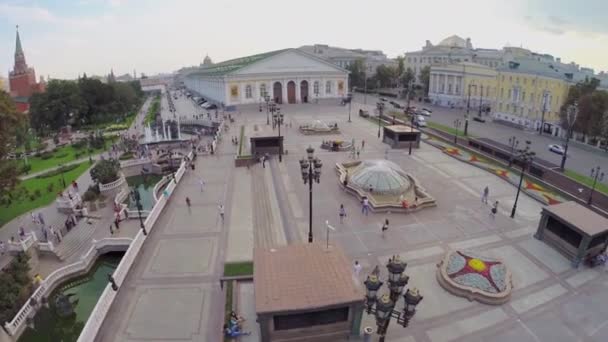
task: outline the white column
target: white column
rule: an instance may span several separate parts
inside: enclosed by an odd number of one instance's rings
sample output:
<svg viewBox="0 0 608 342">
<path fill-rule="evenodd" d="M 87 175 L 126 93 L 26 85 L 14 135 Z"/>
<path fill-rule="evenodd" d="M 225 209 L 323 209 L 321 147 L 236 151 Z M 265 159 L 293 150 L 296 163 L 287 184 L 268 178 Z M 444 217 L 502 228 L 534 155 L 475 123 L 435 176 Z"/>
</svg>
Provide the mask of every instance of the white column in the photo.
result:
<svg viewBox="0 0 608 342">
<path fill-rule="evenodd" d="M 289 82 L 289 80 L 287 80 L 283 79 L 282 84 L 282 101 L 285 105 L 286 104 L 288 103 L 287 88 L 287 82 Z"/>
<path fill-rule="evenodd" d="M 301 91 L 300 84 L 301 80 L 300 80 L 297 78 L 294 80 L 296 89 L 295 88 L 296 99 L 296 103 L 301 103 Z"/>
<path fill-rule="evenodd" d="M 448 94 L 448 76 L 446 73 L 444 76 L 444 93 L 447 94 Z"/>
</svg>

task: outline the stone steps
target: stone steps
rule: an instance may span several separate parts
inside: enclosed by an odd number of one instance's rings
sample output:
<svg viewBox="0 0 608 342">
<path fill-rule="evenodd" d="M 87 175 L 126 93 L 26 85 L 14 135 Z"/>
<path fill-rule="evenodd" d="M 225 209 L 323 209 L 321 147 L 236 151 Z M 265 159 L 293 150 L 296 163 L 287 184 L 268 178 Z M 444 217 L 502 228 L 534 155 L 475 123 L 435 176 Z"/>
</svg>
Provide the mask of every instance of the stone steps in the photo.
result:
<svg viewBox="0 0 608 342">
<path fill-rule="evenodd" d="M 253 206 L 254 228 L 254 241 L 256 247 L 269 248 L 277 245 L 273 227 L 276 223 L 274 221 L 269 196 L 269 188 L 266 180 L 265 173 L 270 172 L 269 165 L 267 169 L 260 166 L 252 167 L 253 172 L 252 187 Z"/>
<path fill-rule="evenodd" d="M 87 246 L 85 245 L 91 244 L 96 227 L 99 221 L 91 220 L 91 224 L 87 224 L 86 219 L 80 221 L 78 225 L 72 229 L 69 233 L 65 235 L 59 244 L 55 246 L 55 253 L 61 261 L 68 259 L 78 252 L 86 252 Z"/>
</svg>

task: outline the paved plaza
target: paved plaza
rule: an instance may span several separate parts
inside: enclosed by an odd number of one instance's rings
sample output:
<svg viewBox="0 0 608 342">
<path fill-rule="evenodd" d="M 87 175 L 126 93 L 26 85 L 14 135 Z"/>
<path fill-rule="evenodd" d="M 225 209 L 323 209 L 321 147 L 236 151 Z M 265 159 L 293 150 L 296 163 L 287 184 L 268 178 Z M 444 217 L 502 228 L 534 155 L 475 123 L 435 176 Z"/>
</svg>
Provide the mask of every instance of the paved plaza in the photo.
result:
<svg viewBox="0 0 608 342">
<path fill-rule="evenodd" d="M 399 254 L 407 261 L 410 286 L 418 287 L 424 297 L 417 314 L 407 329 L 394 325 L 390 326 L 387 341 L 406 342 L 488 341 L 608 341 L 608 278 L 603 269 L 572 269 L 566 259 L 546 245 L 532 238 L 540 216 L 541 204 L 524 194 L 520 197 L 515 219 L 509 217 L 516 190 L 513 186 L 478 168 L 461 162 L 424 143 L 409 156 L 406 150 L 389 150 L 377 137 L 377 124 L 359 117 L 357 104 L 352 105 L 351 123 L 347 123 L 348 107 L 339 106 L 337 100 L 320 104 L 283 105 L 281 109 L 288 126 L 282 128 L 287 152 L 281 163 L 273 156 L 268 167 L 234 168 L 235 149 L 226 135 L 217 155 L 197 158 L 195 171 L 187 172 L 152 231 L 109 312 L 96 341 L 220 341 L 224 298 L 219 282 L 224 261 L 250 260 L 254 246 L 266 247 L 306 241 L 308 233 L 308 186 L 302 182 L 298 160 L 305 155 L 305 148 L 311 145 L 323 164 L 320 184 L 314 184 L 313 229 L 315 243 L 326 243 L 326 220 L 337 229 L 329 233 L 329 243 L 343 248 L 349 257 L 364 265 L 359 282 L 377 265 L 381 265 L 382 280 L 386 278 L 385 262 L 391 255 Z M 340 189 L 334 165 L 349 158 L 347 152 L 328 152 L 318 148 L 324 139 L 355 140 L 357 146 L 366 140 L 360 159 L 389 159 L 417 178 L 421 184 L 437 201 L 437 206 L 410 214 L 394 213 L 361 214 L 360 202 Z M 448 294 L 436 281 L 436 265 L 448 250 L 469 249 L 486 256 L 501 258 L 512 271 L 514 290 L 510 302 L 500 306 L 489 306 Z M 253 290 L 249 283 L 239 286 L 237 310 L 247 318 L 246 330 L 255 330 Z M 342 134 L 331 136 L 303 136 L 296 127 L 316 119 L 338 123 Z M 237 135 L 239 125 L 266 125 L 266 114 L 252 106 L 241 108 L 227 135 Z M 499 212 L 494 220 L 490 215 L 490 207 L 481 203 L 480 196 L 485 185 L 490 188 L 490 202 L 499 201 Z M 347 214 L 343 224 L 339 224 L 339 204 L 344 204 Z M 219 202 L 226 206 L 225 222 L 220 219 L 217 209 Z M 362 326 L 376 326 L 371 316 L 364 315 Z M 385 218 L 390 221 L 390 227 L 383 237 L 380 229 Z M 177 110 L 188 107 L 183 97 L 175 101 Z M 208 184 L 202 193 L 197 181 L 202 176 Z M 241 340 L 256 341 L 257 332 Z M 184 204 L 187 195 L 192 201 L 191 209 Z"/>
</svg>

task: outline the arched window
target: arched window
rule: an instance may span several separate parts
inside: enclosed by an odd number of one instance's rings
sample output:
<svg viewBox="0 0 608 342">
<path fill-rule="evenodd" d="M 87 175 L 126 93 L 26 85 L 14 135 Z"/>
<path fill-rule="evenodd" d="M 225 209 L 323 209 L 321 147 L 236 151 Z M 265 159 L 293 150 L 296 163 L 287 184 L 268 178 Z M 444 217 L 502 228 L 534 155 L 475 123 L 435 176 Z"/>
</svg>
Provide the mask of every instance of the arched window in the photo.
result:
<svg viewBox="0 0 608 342">
<path fill-rule="evenodd" d="M 313 85 L 313 91 L 315 95 L 318 95 L 319 93 L 319 82 L 317 81 L 315 81 Z"/>
<path fill-rule="evenodd" d="M 260 96 L 261 98 L 265 98 L 267 96 L 266 85 L 267 84 L 261 84 L 260 87 Z"/>
<path fill-rule="evenodd" d="M 327 94 L 331 94 L 332 92 L 332 86 L 331 81 L 327 81 L 326 83 L 326 87 L 325 92 Z"/>
<path fill-rule="evenodd" d="M 252 89 L 251 85 L 246 85 L 245 91 L 245 95 L 247 99 L 253 98 L 252 97 Z"/>
</svg>

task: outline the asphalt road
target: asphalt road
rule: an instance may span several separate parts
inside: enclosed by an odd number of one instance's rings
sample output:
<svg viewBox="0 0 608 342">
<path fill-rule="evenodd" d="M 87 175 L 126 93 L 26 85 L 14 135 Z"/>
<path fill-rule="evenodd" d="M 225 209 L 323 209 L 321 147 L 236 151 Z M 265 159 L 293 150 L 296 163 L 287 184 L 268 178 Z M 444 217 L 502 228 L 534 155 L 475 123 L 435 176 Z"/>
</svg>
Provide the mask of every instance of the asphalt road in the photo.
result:
<svg viewBox="0 0 608 342">
<path fill-rule="evenodd" d="M 509 144 L 509 138 L 515 136 L 519 143 L 519 147 L 525 146 L 525 140 L 531 141 L 532 148 L 540 158 L 560 166 L 562 156 L 549 151 L 548 144 L 564 144 L 563 140 L 556 137 L 551 137 L 544 135 L 540 136 L 537 132 L 529 132 L 499 124 L 494 123 L 487 117 L 485 123 L 476 122 L 472 120 L 473 116 L 477 116 L 477 110 L 471 110 L 468 131 L 469 134 L 482 138 L 488 138 L 504 144 Z M 570 143 L 568 153 L 568 157 L 566 163 L 566 169 L 573 170 L 584 175 L 589 175 L 591 168 L 598 166 L 603 170 L 608 171 L 608 153 L 599 150 L 590 151 L 577 147 L 576 144 Z M 454 122 L 458 117 L 464 122 L 464 111 L 459 109 L 452 109 L 434 106 L 427 103 L 422 103 L 415 101 L 411 101 L 410 105 L 420 107 L 426 107 L 433 111 L 432 116 L 426 120 L 453 127 Z M 359 108 L 364 103 L 364 96 L 356 93 L 353 105 L 353 113 L 357 113 Z M 380 100 L 376 96 L 367 94 L 367 106 L 373 106 Z M 404 100 L 396 100 L 399 104 L 405 104 Z M 387 103 L 388 108 L 393 107 Z M 608 177 L 604 180 L 608 182 Z"/>
</svg>

